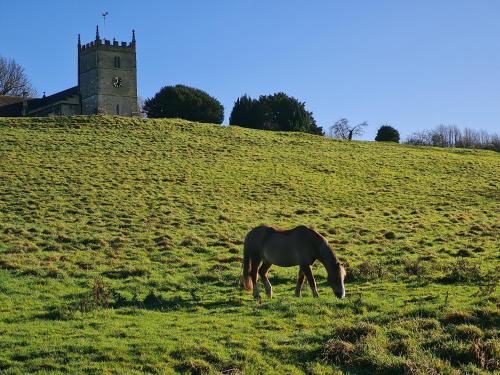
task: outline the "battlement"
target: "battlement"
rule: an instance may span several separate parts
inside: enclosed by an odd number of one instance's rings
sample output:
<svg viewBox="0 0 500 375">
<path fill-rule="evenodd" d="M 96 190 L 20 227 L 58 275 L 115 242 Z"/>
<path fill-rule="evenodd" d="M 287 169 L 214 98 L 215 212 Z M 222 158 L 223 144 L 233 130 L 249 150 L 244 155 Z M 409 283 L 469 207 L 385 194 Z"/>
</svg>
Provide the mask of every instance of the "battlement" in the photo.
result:
<svg viewBox="0 0 500 375">
<path fill-rule="evenodd" d="M 136 44 L 135 35 L 135 30 L 132 30 L 132 41 L 128 43 L 126 42 L 119 42 L 114 39 L 111 41 L 106 39 L 102 39 L 99 34 L 99 30 L 97 25 L 96 32 L 96 36 L 95 40 L 88 43 L 81 45 L 80 34 L 78 34 L 78 48 L 79 52 L 83 52 L 88 50 L 101 49 L 115 50 L 120 49 L 120 50 L 125 49 L 130 49 L 131 51 L 135 51 Z"/>
</svg>

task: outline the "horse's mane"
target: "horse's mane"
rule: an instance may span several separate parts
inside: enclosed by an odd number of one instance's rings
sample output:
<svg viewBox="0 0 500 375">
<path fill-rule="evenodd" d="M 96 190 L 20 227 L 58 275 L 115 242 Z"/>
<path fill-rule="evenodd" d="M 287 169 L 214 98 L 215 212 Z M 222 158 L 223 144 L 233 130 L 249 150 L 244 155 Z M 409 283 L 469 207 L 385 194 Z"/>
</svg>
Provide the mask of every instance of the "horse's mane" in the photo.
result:
<svg viewBox="0 0 500 375">
<path fill-rule="evenodd" d="M 324 237 L 320 234 L 316 232 L 315 232 L 319 238 L 320 238 L 322 243 L 321 245 L 323 249 L 325 249 L 326 252 L 331 254 L 334 260 L 334 264 L 339 264 L 340 262 L 335 252 L 328 242 L 325 237 Z"/>
</svg>

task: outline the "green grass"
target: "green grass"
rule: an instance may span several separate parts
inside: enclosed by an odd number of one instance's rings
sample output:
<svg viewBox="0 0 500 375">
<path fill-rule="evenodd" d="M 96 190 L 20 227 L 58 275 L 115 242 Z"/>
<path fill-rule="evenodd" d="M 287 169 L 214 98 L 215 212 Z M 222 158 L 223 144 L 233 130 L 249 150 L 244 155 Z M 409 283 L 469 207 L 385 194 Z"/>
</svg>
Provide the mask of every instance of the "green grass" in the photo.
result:
<svg viewBox="0 0 500 375">
<path fill-rule="evenodd" d="M 500 154 L 486 151 L 420 148 L 392 144 L 361 142 L 342 142 L 304 134 L 268 132 L 190 123 L 182 120 L 146 120 L 111 117 L 0 119 L 0 374 L 36 372 L 51 373 L 236 373 L 381 374 L 487 373 L 500 370 L 498 277 L 499 273 Z M 348 263 L 347 299 L 337 300 L 326 284 L 326 273 L 320 264 L 314 267 L 321 297 L 314 300 L 306 287 L 303 299 L 293 297 L 297 269 L 272 267 L 270 280 L 274 287 L 274 298 L 258 304 L 239 288 L 243 238 L 249 230 L 263 222 L 287 228 L 300 224 L 311 226 L 326 236 L 342 261 Z"/>
</svg>

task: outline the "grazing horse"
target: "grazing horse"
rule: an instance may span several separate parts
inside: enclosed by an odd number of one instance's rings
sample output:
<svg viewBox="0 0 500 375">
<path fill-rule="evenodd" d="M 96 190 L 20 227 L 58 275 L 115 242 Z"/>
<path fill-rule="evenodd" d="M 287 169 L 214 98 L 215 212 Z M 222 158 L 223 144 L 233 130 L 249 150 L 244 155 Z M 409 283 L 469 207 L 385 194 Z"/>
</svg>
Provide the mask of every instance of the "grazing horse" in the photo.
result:
<svg viewBox="0 0 500 375">
<path fill-rule="evenodd" d="M 337 297 L 342 299 L 345 295 L 344 280 L 346 273 L 334 252 L 328 244 L 325 238 L 315 231 L 305 226 L 299 226 L 290 230 L 282 230 L 263 225 L 251 230 L 245 238 L 244 245 L 243 274 L 243 285 L 247 291 L 253 291 L 254 299 L 260 299 L 257 283 L 258 275 L 261 277 L 268 297 L 272 298 L 272 288 L 267 275 L 272 264 L 284 267 L 300 266 L 295 293 L 297 297 L 301 296 L 303 281 L 306 276 L 314 297 L 319 297 L 315 280 L 312 273 L 311 267 L 317 259 L 326 267 L 328 275 L 328 283 Z"/>
</svg>

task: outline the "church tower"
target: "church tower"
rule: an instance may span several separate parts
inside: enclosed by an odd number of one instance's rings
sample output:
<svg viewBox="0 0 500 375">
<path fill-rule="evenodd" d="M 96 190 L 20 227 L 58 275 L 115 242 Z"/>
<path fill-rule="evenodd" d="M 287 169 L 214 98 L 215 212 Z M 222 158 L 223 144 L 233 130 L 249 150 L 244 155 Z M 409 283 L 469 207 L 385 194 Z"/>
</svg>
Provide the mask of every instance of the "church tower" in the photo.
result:
<svg viewBox="0 0 500 375">
<path fill-rule="evenodd" d="M 136 43 L 134 30 L 132 33 L 132 39 L 131 43 L 112 41 L 100 38 L 99 30 L 97 26 L 95 40 L 82 46 L 78 35 L 78 87 L 81 100 L 81 114 L 85 115 L 100 114 L 110 115 L 133 116 L 138 116 L 137 99 Z"/>
</svg>

